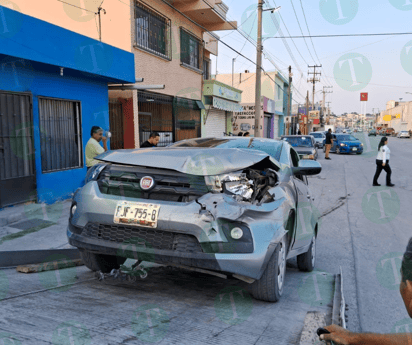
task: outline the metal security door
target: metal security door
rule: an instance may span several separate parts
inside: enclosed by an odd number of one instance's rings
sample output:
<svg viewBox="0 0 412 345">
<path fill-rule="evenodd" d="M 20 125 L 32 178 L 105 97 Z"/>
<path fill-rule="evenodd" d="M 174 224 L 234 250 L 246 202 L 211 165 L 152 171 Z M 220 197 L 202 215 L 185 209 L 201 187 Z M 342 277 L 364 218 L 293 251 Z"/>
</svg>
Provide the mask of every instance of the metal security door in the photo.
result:
<svg viewBox="0 0 412 345">
<path fill-rule="evenodd" d="M 30 94 L 15 93 L 0 91 L 0 208 L 5 206 L 32 200 L 36 200 L 36 191 L 33 131 L 32 101 Z"/>
</svg>

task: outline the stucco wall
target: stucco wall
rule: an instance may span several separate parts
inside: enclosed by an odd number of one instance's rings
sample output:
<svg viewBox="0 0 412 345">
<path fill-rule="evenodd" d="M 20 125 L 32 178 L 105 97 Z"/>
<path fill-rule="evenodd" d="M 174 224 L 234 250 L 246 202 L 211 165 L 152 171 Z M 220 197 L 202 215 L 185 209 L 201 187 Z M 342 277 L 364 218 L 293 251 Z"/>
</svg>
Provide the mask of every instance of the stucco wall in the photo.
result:
<svg viewBox="0 0 412 345">
<path fill-rule="evenodd" d="M 385 111 L 381 112 L 378 122 L 379 123 L 387 124 L 389 128 L 394 128 L 395 132 L 399 132 L 401 130 L 412 130 L 412 102 L 409 102 L 393 108 Z M 395 116 L 399 114 L 401 119 L 394 119 L 390 121 L 384 121 L 385 115 Z"/>
<path fill-rule="evenodd" d="M 102 0 L 65 0 L 68 4 L 63 3 L 56 0 L 0 0 L 0 5 L 64 28 L 71 31 L 99 40 L 99 33 L 97 28 L 98 18 L 93 12 L 96 12 Z M 122 3 L 116 0 L 105 0 L 102 7 L 106 10 L 106 15 L 101 12 L 102 34 L 102 42 L 130 52 L 132 48 L 131 46 L 130 19 L 131 13 L 130 8 L 131 0 L 122 0 Z M 87 9 L 82 10 L 76 7 Z"/>
<path fill-rule="evenodd" d="M 144 84 L 165 84 L 165 90 L 152 90 L 156 92 L 174 96 L 177 96 L 201 100 L 202 79 L 202 75 L 196 72 L 181 66 L 180 61 L 180 26 L 189 31 L 201 40 L 202 38 L 202 30 L 184 17 L 159 0 L 152 0 L 149 5 L 171 20 L 172 42 L 172 60 L 170 61 L 154 55 L 138 48 L 133 48 L 132 52 L 135 54 L 136 74 L 136 78 L 144 78 Z M 132 31 L 132 42 L 135 42 L 135 22 L 133 19 L 131 23 Z"/>
</svg>

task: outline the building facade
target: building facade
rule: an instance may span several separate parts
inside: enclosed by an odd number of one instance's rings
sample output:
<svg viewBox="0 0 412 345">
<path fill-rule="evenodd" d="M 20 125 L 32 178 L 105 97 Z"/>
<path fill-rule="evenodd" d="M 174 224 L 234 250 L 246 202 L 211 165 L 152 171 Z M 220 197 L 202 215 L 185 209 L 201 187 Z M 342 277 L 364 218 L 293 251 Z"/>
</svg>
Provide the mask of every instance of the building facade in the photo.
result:
<svg viewBox="0 0 412 345">
<path fill-rule="evenodd" d="M 377 122 L 377 128 L 381 127 L 393 128 L 397 134 L 400 131 L 408 131 L 412 130 L 412 102 L 400 102 L 402 103 L 396 102 L 399 104 L 392 108 L 382 111 L 379 115 Z"/>
<path fill-rule="evenodd" d="M 202 99 L 203 81 L 210 78 L 210 54 L 217 55 L 218 36 L 206 32 L 203 28 L 209 31 L 220 30 L 232 30 L 236 28 L 236 22 L 227 22 L 226 15 L 228 8 L 223 2 L 215 0 L 207 1 L 192 1 L 184 0 L 169 2 L 159 0 L 147 1 L 137 0 L 132 2 L 130 8 L 132 49 L 136 66 L 136 79 L 143 78 L 145 83 L 132 90 L 124 90 L 119 86 L 118 90 L 111 90 L 109 94 L 111 102 L 117 105 L 118 109 L 124 113 L 123 120 L 116 131 L 121 133 L 123 127 L 124 137 L 128 139 L 128 145 L 124 139 L 124 148 L 136 147 L 149 138 L 151 132 L 157 132 L 161 135 L 159 146 L 165 146 L 173 142 L 202 136 L 202 112 L 205 108 Z M 126 117 L 126 112 L 134 115 Z"/>
<path fill-rule="evenodd" d="M 0 78 L 0 172 L 0 207 L 32 200 L 49 203 L 71 197 L 72 193 L 83 183 L 86 172 L 84 150 L 90 135 L 91 126 L 96 125 L 109 130 L 109 107 L 108 84 L 129 83 L 135 82 L 134 62 L 133 55 L 128 51 L 36 18 L 37 11 L 29 14 L 32 5 L 25 7 L 26 1 L 16 1 L 12 9 L 0 5 L 0 64 L 2 72 Z M 62 6 L 61 15 L 67 17 Z"/>
</svg>

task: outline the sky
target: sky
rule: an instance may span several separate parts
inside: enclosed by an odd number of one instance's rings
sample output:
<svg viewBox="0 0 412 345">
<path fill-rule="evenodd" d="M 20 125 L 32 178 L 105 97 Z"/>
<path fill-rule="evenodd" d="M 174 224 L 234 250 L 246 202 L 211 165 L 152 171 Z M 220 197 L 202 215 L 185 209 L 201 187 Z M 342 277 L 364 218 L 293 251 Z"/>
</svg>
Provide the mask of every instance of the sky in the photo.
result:
<svg viewBox="0 0 412 345">
<path fill-rule="evenodd" d="M 323 65 L 317 71 L 321 72 L 320 82 L 316 84 L 315 101 L 323 99 L 321 91 L 324 86 L 332 86 L 333 93 L 326 94 L 326 102 L 330 101 L 331 111 L 337 115 L 353 112 L 361 113 L 360 92 L 366 92 L 370 95 L 368 102 L 364 102 L 368 114 L 386 109 L 386 101 L 393 100 L 412 101 L 412 35 L 312 38 L 280 39 L 280 31 L 286 36 L 297 36 L 308 35 L 323 35 L 366 34 L 411 32 L 412 0 L 265 0 L 264 8 L 282 7 L 274 14 L 264 11 L 263 22 L 264 48 L 271 60 L 263 58 L 263 68 L 267 71 L 279 70 L 286 78 L 288 66 L 292 65 L 293 83 L 297 91 L 292 95 L 294 103 L 303 103 L 308 89 L 312 100 L 312 84 L 307 82 L 309 65 Z M 257 0 L 223 0 L 229 7 L 226 19 L 237 21 L 239 30 L 256 40 L 257 34 Z M 217 60 L 217 73 L 232 73 L 232 59 L 236 57 L 234 73 L 247 71 L 256 72 L 256 66 L 220 42 Z M 223 41 L 254 62 L 256 61 L 256 48 L 236 30 L 216 32 Z M 212 74 L 216 74 L 216 58 L 212 55 Z"/>
</svg>

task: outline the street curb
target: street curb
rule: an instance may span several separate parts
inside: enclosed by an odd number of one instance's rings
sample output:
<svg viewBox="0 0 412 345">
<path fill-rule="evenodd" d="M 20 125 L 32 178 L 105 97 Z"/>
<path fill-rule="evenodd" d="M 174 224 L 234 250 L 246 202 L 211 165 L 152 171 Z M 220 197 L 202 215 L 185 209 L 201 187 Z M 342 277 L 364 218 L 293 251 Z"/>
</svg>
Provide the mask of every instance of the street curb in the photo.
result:
<svg viewBox="0 0 412 345">
<path fill-rule="evenodd" d="M 77 248 L 73 249 L 58 249 L 38 250 L 16 251 L 0 251 L 0 267 L 12 267 L 22 265 L 34 264 L 38 264 L 47 261 L 55 261 L 56 259 L 55 255 L 61 255 L 66 257 L 72 260 L 80 259 L 80 255 L 78 249 Z"/>
</svg>

